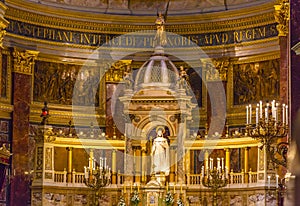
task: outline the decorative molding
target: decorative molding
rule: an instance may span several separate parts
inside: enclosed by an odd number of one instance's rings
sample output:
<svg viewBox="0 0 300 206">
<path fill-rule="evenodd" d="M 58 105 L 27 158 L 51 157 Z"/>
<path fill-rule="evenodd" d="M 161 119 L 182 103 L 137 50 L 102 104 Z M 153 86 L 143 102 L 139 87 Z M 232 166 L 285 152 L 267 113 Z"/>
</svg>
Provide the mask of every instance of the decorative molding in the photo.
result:
<svg viewBox="0 0 300 206">
<path fill-rule="evenodd" d="M 34 68 L 34 64 L 38 54 L 39 54 L 39 51 L 28 50 L 22 51 L 18 50 L 15 46 L 14 48 L 13 54 L 14 60 L 13 58 L 14 63 L 14 67 L 13 71 L 17 73 L 27 74 L 31 75 L 33 72 Z"/>
</svg>

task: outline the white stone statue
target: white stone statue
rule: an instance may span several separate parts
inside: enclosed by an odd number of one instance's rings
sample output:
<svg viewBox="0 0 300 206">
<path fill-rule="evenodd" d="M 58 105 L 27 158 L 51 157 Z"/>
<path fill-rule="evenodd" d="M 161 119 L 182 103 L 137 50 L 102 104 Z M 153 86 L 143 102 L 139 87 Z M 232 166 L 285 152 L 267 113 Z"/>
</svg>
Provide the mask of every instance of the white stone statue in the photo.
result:
<svg viewBox="0 0 300 206">
<path fill-rule="evenodd" d="M 156 133 L 157 133 L 156 137 L 153 141 L 152 150 L 151 149 L 152 163 L 152 173 L 157 174 L 164 173 L 165 177 L 169 175 L 170 167 L 169 148 L 168 139 L 163 136 L 164 130 L 164 128 L 160 126 L 158 128 L 157 126 Z"/>
</svg>

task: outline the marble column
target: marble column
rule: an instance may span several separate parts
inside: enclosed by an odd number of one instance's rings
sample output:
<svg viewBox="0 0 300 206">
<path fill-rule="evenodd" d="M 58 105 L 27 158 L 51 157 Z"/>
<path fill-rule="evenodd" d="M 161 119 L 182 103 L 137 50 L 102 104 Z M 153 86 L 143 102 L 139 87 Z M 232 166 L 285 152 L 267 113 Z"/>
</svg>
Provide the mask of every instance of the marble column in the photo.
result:
<svg viewBox="0 0 300 206">
<path fill-rule="evenodd" d="M 72 153 L 73 149 L 72 147 L 68 147 L 66 148 L 67 152 L 68 159 L 67 168 L 67 182 L 70 183 L 72 182 L 72 168 L 73 170 L 72 161 Z"/>
<path fill-rule="evenodd" d="M 209 169 L 209 154 L 207 150 L 206 150 L 204 154 L 204 159 L 205 163 L 204 167 L 205 171 Z"/>
<path fill-rule="evenodd" d="M 130 138 L 132 131 L 132 124 L 130 123 L 126 123 L 125 130 L 125 145 L 124 164 L 125 182 L 126 186 L 127 185 L 133 182 L 133 174 L 134 170 L 133 165 L 133 157 L 134 153 L 133 152 L 132 139 Z"/>
<path fill-rule="evenodd" d="M 117 157 L 116 150 L 113 149 L 112 152 L 112 168 L 111 166 L 112 170 L 112 184 L 117 184 L 117 170 L 116 172 L 117 164 Z"/>
<path fill-rule="evenodd" d="M 289 61 L 289 51 L 290 49 L 288 45 L 289 45 L 288 37 L 289 31 L 289 5 L 288 1 L 282 0 L 277 2 L 274 6 L 274 11 L 275 9 L 274 15 L 275 19 L 278 24 L 276 27 L 278 32 L 279 41 L 280 49 L 280 100 L 283 104 L 288 102 L 288 92 L 289 80 L 288 82 L 289 75 L 289 71 L 288 67 Z"/>
<path fill-rule="evenodd" d="M 290 134 L 293 143 L 297 142 L 297 147 L 298 155 L 299 157 L 300 147 L 300 138 L 296 138 L 300 136 L 300 130 L 299 126 L 300 120 L 300 86 L 299 82 L 300 76 L 300 34 L 300 2 L 297 0 L 290 0 L 290 12 L 291 10 L 290 19 L 290 45 L 292 46 L 294 51 L 291 51 L 291 55 L 290 86 L 290 107 L 291 117 L 290 121 L 291 125 L 291 134 Z M 300 172 L 295 173 L 299 167 L 290 168 L 291 172 L 296 175 L 294 195 L 289 195 L 290 201 L 293 201 L 295 205 L 300 202 Z M 299 165 L 299 161 L 295 160 L 290 163 L 294 165 Z M 289 203 L 284 205 L 290 205 Z M 290 191 L 287 192 L 290 193 Z"/>
<path fill-rule="evenodd" d="M 31 168 L 30 169 L 28 163 L 30 160 L 29 153 L 32 145 L 29 145 L 29 120 L 31 99 L 32 89 L 32 75 L 34 67 L 34 63 L 38 53 L 37 51 L 29 51 L 31 50 L 21 51 L 15 48 L 14 47 L 13 54 L 14 59 L 13 64 L 13 97 L 12 101 L 14 108 L 12 116 L 12 122 L 13 126 L 12 131 L 12 170 L 14 175 L 11 181 L 10 200 L 10 205 L 13 206 L 25 205 L 29 203 L 30 199 L 30 178 L 24 174 L 30 172 Z"/>
<path fill-rule="evenodd" d="M 176 161 L 176 149 L 175 147 L 171 147 L 170 150 L 170 162 L 171 160 L 170 174 L 169 181 L 171 182 L 175 182 L 175 177 Z"/>
<path fill-rule="evenodd" d="M 186 150 L 185 159 L 185 168 L 186 174 L 190 174 L 190 167 L 191 163 L 190 165 L 191 160 L 190 162 L 191 157 L 190 159 L 190 153 L 191 151 L 190 150 Z"/>
<path fill-rule="evenodd" d="M 230 172 L 230 168 L 231 170 L 230 165 L 230 150 L 231 149 L 227 148 L 225 150 L 225 169 L 226 167 L 229 174 Z"/>
<path fill-rule="evenodd" d="M 247 147 L 245 148 L 244 149 L 244 165 L 245 179 L 245 183 L 248 183 L 249 173 L 248 175 L 249 169 L 249 149 L 251 148 Z"/>
<path fill-rule="evenodd" d="M 134 154 L 135 158 L 135 182 L 140 183 L 141 181 L 141 149 L 140 147 L 136 147 L 135 152 L 135 156 Z"/>
<path fill-rule="evenodd" d="M 146 180 L 147 170 L 147 153 L 146 149 L 142 149 L 142 182 L 145 183 L 147 179 Z"/>
</svg>

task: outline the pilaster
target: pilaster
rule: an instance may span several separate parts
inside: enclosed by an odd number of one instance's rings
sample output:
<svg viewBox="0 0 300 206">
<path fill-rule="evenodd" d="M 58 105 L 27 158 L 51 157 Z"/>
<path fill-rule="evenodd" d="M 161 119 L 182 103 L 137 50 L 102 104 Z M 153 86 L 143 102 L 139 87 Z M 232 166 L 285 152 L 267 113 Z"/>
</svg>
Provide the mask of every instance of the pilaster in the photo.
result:
<svg viewBox="0 0 300 206">
<path fill-rule="evenodd" d="M 22 51 L 14 47 L 13 54 L 13 101 L 14 109 L 12 117 L 13 126 L 12 131 L 12 150 L 13 154 L 12 161 L 12 169 L 15 175 L 11 183 L 11 198 L 10 202 L 12 206 L 17 205 L 15 206 L 23 205 L 29 203 L 30 199 L 30 180 L 25 176 L 25 172 L 27 172 L 32 168 L 29 168 L 29 153 L 30 149 L 29 140 L 29 120 L 32 89 L 32 74 L 34 67 L 34 63 L 37 56 L 39 52 L 35 51 L 28 50 Z"/>
</svg>

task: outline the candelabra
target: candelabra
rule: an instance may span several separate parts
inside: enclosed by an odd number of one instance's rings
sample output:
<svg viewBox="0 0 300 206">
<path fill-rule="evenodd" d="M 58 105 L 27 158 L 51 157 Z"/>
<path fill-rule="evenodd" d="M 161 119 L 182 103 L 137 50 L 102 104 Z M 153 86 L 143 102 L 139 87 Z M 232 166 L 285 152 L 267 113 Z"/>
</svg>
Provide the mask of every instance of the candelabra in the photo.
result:
<svg viewBox="0 0 300 206">
<path fill-rule="evenodd" d="M 222 157 L 222 167 L 220 163 L 220 158 L 217 158 L 217 167 L 213 167 L 213 160 L 214 159 L 210 158 L 210 164 L 208 169 L 208 162 L 206 165 L 207 168 L 205 172 L 204 166 L 202 166 L 202 182 L 203 186 L 210 188 L 213 192 L 213 205 L 217 206 L 217 190 L 220 188 L 225 187 L 228 183 L 228 172 L 226 166 L 224 170 L 224 162 Z M 207 160 L 206 160 L 207 162 L 209 161 Z"/>
<path fill-rule="evenodd" d="M 84 166 L 84 182 L 87 187 L 92 188 L 95 192 L 95 197 L 93 205 L 99 205 L 98 200 L 99 196 L 98 191 L 99 189 L 109 185 L 111 181 L 111 170 L 106 163 L 106 158 L 104 158 L 100 157 L 100 159 L 99 166 L 96 166 L 96 163 L 95 158 L 91 157 L 89 159 L 89 167 Z"/>
<path fill-rule="evenodd" d="M 252 122 L 252 104 L 246 106 L 246 134 L 253 138 L 260 140 L 262 144 L 261 148 L 266 147 L 266 151 L 268 156 L 271 161 L 279 165 L 286 167 L 287 165 L 287 160 L 288 142 L 283 142 L 277 143 L 279 139 L 286 137 L 288 132 L 288 106 L 284 104 L 281 105 L 273 100 L 271 104 L 267 103 L 263 106 L 262 101 L 259 102 L 256 107 L 256 120 L 254 125 Z"/>
</svg>

